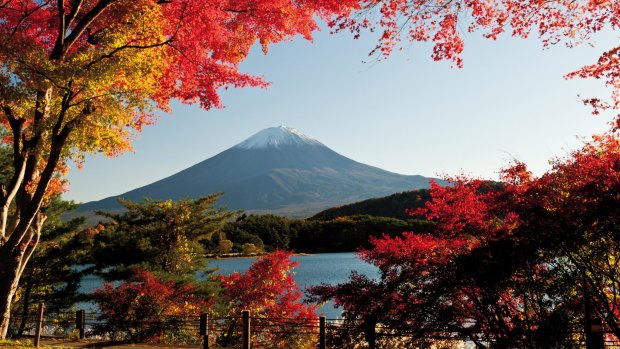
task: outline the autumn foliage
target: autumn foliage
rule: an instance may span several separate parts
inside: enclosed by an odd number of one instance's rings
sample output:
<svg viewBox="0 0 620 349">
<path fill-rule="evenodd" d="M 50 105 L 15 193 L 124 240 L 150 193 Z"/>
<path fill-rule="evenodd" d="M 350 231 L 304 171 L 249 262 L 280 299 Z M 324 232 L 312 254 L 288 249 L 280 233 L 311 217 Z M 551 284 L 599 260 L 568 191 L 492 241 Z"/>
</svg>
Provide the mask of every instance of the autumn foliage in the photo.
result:
<svg viewBox="0 0 620 349">
<path fill-rule="evenodd" d="M 433 59 L 452 61 L 457 67 L 463 64 L 461 56 L 465 45 L 462 31 L 481 31 L 484 36 L 494 40 L 506 30 L 514 36 L 526 37 L 533 33 L 541 37 L 545 46 L 561 42 L 572 45 L 590 41 L 593 34 L 606 29 L 617 29 L 620 22 L 620 5 L 618 1 L 460 0 L 456 1 L 430 0 L 256 0 L 252 1 L 220 0 L 207 1 L 197 0 L 0 0 L 0 135 L 2 152 L 9 155 L 9 167 L 3 175 L 0 196 L 0 337 L 5 338 L 10 316 L 10 306 L 22 272 L 37 246 L 46 216 L 43 209 L 53 195 L 62 192 L 68 161 L 82 163 L 86 154 L 99 153 L 115 156 L 131 148 L 131 141 L 143 126 L 154 123 L 156 110 L 169 110 L 172 99 L 199 104 L 206 109 L 222 105 L 217 93 L 220 88 L 267 85 L 263 79 L 240 71 L 239 65 L 257 42 L 266 53 L 270 44 L 300 35 L 308 39 L 317 27 L 317 19 L 325 19 L 334 30 L 350 30 L 357 36 L 367 30 L 378 30 L 380 34 L 375 52 L 381 57 L 387 57 L 401 41 L 433 42 Z M 605 51 L 596 62 L 568 74 L 568 78 L 577 77 L 603 79 L 612 91 L 611 98 L 594 96 L 583 101 L 595 107 L 594 112 L 620 107 L 620 80 L 619 47 Z M 489 226 L 494 230 L 465 243 L 471 248 L 493 242 L 497 234 L 509 234 L 512 229 L 511 217 L 501 213 L 494 219 L 475 223 Z M 620 116 L 612 122 L 612 129 L 620 128 Z M 480 211 L 483 220 L 493 216 Z"/>
<path fill-rule="evenodd" d="M 99 308 L 97 333 L 134 342 L 173 343 L 178 344 L 196 341 L 196 330 L 191 326 L 203 312 L 210 315 L 213 338 L 225 347 L 240 343 L 241 317 L 242 310 L 250 310 L 254 345 L 264 348 L 311 348 L 315 340 L 313 334 L 317 319 L 314 306 L 305 304 L 302 300 L 302 295 L 292 275 L 296 262 L 291 261 L 289 252 L 277 251 L 259 259 L 244 273 L 210 276 L 208 288 L 202 281 L 172 281 L 175 275 L 155 274 L 145 270 L 137 270 L 131 279 L 117 285 L 106 283 L 92 295 Z"/>
<path fill-rule="evenodd" d="M 117 286 L 111 283 L 104 283 L 103 288 L 94 292 L 93 297 L 99 308 L 98 320 L 103 322 L 95 327 L 95 332 L 111 336 L 121 340 L 126 334 L 131 342 L 175 342 L 180 343 L 191 340 L 195 337 L 195 333 L 187 325 L 188 321 L 195 320 L 202 313 L 206 311 L 213 302 L 202 299 L 196 291 L 196 287 L 190 283 L 167 281 L 162 280 L 145 270 L 137 270 L 131 280 L 123 282 Z"/>
<path fill-rule="evenodd" d="M 412 332 L 421 336 L 412 343 L 446 337 L 462 338 L 472 341 L 479 347 L 516 348 L 577 347 L 583 321 L 583 288 L 586 283 L 594 316 L 604 320 L 610 338 L 620 338 L 618 323 L 620 287 L 618 272 L 620 224 L 620 142 L 615 135 L 598 136 L 565 158 L 554 160 L 552 169 L 540 177 L 534 177 L 521 162 L 503 171 L 501 184 L 462 177 L 454 178 L 448 187 L 433 186 L 431 190 L 432 199 L 425 208 L 411 211 L 412 215 L 422 215 L 435 223 L 433 234 L 406 232 L 399 237 L 386 237 L 372 240 L 373 248 L 359 252 L 360 258 L 377 266 L 382 271 L 379 281 L 353 273 L 349 282 L 339 285 L 321 285 L 311 290 L 316 300 L 333 299 L 336 305 L 343 307 L 345 318 L 363 332 L 363 324 L 370 321 L 384 324 L 401 332 Z"/>
<path fill-rule="evenodd" d="M 115 156 L 131 148 L 131 141 L 144 126 L 155 122 L 155 110 L 168 110 L 173 99 L 188 103 L 198 103 L 206 109 L 221 105 L 217 92 L 219 88 L 267 85 L 263 79 L 239 71 L 238 65 L 258 41 L 267 52 L 269 44 L 290 39 L 298 34 L 308 38 L 317 27 L 316 20 L 346 13 L 360 6 L 354 1 L 321 1 L 261 0 L 253 2 L 181 0 L 64 0 L 54 1 L 11 0 L 0 2 L 0 145 L 10 158 L 0 194 L 0 264 L 4 265 L 0 273 L 0 339 L 5 337 L 10 316 L 10 306 L 23 269 L 37 245 L 46 215 L 40 210 L 47 204 L 46 199 L 62 190 L 68 161 L 82 164 L 85 154 L 99 153 Z"/>
<path fill-rule="evenodd" d="M 257 333 L 253 338 L 253 344 L 263 348 L 312 348 L 314 342 L 309 332 L 316 331 L 302 326 L 316 326 L 317 317 L 314 306 L 306 304 L 302 301 L 302 295 L 293 277 L 293 269 L 298 263 L 290 260 L 291 252 L 277 251 L 259 259 L 244 273 L 238 273 L 218 276 L 223 288 L 223 300 L 228 306 L 228 311 L 230 315 L 240 314 L 242 310 L 249 310 L 252 317 L 253 331 Z M 234 319 L 228 326 L 234 328 L 240 325 L 239 319 Z M 235 339 L 225 337 L 225 343 Z"/>
</svg>

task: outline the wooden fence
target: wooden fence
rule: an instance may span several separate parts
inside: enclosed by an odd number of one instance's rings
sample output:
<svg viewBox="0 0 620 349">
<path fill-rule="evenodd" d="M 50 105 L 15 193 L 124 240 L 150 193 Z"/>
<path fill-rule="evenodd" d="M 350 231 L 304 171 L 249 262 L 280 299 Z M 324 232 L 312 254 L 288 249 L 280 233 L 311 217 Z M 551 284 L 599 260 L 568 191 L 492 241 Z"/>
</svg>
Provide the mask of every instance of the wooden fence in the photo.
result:
<svg viewBox="0 0 620 349">
<path fill-rule="evenodd" d="M 378 338 L 395 337 L 405 338 L 420 335 L 413 332 L 408 333 L 376 323 L 349 325 L 338 319 L 327 319 L 323 316 L 313 320 L 302 321 L 298 319 L 286 318 L 282 317 L 278 318 L 252 317 L 249 311 L 245 310 L 236 317 L 211 317 L 207 314 L 203 314 L 196 318 L 188 317 L 180 317 L 176 320 L 171 317 L 166 321 L 173 321 L 177 329 L 182 328 L 193 334 L 194 342 L 197 347 L 208 349 L 213 345 L 216 339 L 234 335 L 236 339 L 240 339 L 242 349 L 250 349 L 255 342 L 267 336 L 281 335 L 285 337 L 291 335 L 304 336 L 304 340 L 314 341 L 319 349 L 327 349 L 329 333 L 333 336 L 338 333 L 354 330 L 362 333 L 362 337 L 369 349 L 377 349 Z M 44 304 L 40 304 L 37 313 L 28 319 L 29 327 L 29 332 L 34 338 L 34 345 L 38 347 L 42 333 L 50 336 L 74 335 L 83 340 L 88 335 L 93 335 L 94 330 L 106 323 L 98 313 L 88 313 L 82 309 L 75 312 L 53 313 L 46 316 Z M 591 339 L 586 343 L 585 336 L 581 335 L 574 345 L 578 347 L 585 347 L 589 349 L 620 348 L 620 343 L 606 339 L 606 333 L 602 324 L 598 322 L 592 324 L 592 330 L 589 334 Z M 467 338 L 447 334 L 443 337 L 436 334 L 428 337 L 437 341 L 454 340 L 466 342 Z M 158 325 L 158 323 L 145 321 L 143 325 L 148 326 Z M 12 323 L 22 322 L 20 318 L 13 318 Z M 577 325 L 574 333 L 583 332 Z"/>
</svg>

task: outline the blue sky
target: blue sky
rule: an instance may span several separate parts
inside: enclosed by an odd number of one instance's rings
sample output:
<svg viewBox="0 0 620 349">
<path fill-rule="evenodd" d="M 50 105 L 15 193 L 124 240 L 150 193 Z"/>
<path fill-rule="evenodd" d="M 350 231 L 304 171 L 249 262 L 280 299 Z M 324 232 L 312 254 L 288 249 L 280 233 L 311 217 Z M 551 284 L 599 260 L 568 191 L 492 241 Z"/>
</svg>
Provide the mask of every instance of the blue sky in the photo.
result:
<svg viewBox="0 0 620 349">
<path fill-rule="evenodd" d="M 347 33 L 332 35 L 326 30 L 316 34 L 313 43 L 299 39 L 271 46 L 267 57 L 257 48 L 242 65 L 243 71 L 264 77 L 273 84 L 266 89 L 232 89 L 221 91 L 225 109 L 205 111 L 196 106 L 174 104 L 172 113 L 162 115 L 157 125 L 146 128 L 134 144 L 135 152 L 111 159 L 100 156 L 88 157 L 83 170 L 72 169 L 69 178 L 72 183 L 64 198 L 84 202 L 119 194 L 166 177 L 225 150 L 264 128 L 281 125 L 293 127 L 344 155 L 357 161 L 402 174 L 418 174 L 429 176 L 464 173 L 496 180 L 498 169 L 514 158 L 526 162 L 537 175 L 548 169 L 548 160 L 580 146 L 580 138 L 605 130 L 609 116 L 593 117 L 577 96 L 604 96 L 609 93 L 599 80 L 564 80 L 563 75 L 595 60 L 602 51 L 617 43 L 617 34 L 607 33 L 594 38 L 595 47 L 584 45 L 570 49 L 560 45 L 544 50 L 537 39 L 522 40 L 503 36 L 497 41 L 482 39 L 476 34 L 467 34 L 465 40 L 464 69 L 451 68 L 450 62 L 435 62 L 430 59 L 431 45 L 409 44 L 386 60 L 373 63 L 364 63 L 375 42 L 369 34 L 356 41 Z"/>
</svg>

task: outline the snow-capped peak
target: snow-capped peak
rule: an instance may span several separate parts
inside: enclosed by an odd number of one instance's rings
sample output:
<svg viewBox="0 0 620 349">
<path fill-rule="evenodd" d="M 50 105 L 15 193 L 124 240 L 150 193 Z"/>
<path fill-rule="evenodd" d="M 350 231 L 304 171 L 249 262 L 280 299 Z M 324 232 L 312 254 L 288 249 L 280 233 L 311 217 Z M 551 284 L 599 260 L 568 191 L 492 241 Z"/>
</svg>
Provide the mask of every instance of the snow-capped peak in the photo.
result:
<svg viewBox="0 0 620 349">
<path fill-rule="evenodd" d="M 296 129 L 284 126 L 279 126 L 277 127 L 271 127 L 263 130 L 255 134 L 244 141 L 236 145 L 235 147 L 245 149 L 270 148 L 278 148 L 284 145 L 323 145 L 320 142 L 305 135 L 297 130 Z"/>
</svg>

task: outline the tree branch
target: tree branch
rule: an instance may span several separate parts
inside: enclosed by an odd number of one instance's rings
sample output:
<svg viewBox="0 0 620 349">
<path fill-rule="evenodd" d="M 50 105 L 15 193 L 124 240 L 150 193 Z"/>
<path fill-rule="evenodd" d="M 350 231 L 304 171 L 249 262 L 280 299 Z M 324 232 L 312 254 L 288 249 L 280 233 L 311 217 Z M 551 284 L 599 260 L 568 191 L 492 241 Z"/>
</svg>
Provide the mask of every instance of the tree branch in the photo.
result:
<svg viewBox="0 0 620 349">
<path fill-rule="evenodd" d="M 21 130 L 23 123 L 23 119 L 16 118 L 13 114 L 11 108 L 4 106 L 2 108 L 9 122 L 13 135 L 13 164 L 15 171 L 8 185 L 8 190 L 6 193 L 2 193 L 2 210 L 0 220 L 0 237 L 4 242 L 8 237 L 6 228 L 7 226 L 8 214 L 9 208 L 23 180 L 25 174 L 26 162 L 24 157 L 21 153 L 21 149 L 20 145 L 21 141 Z"/>
<path fill-rule="evenodd" d="M 64 0 L 57 0 L 58 12 L 59 21 L 58 26 L 58 30 L 57 39 L 53 50 L 57 50 L 57 47 L 62 48 L 64 45 L 65 36 L 66 32 L 66 18 L 65 13 Z"/>
<path fill-rule="evenodd" d="M 98 58 L 88 63 L 84 68 L 89 69 L 94 65 L 106 59 L 112 58 L 117 53 L 124 50 L 129 49 L 146 49 L 164 46 L 169 44 L 172 40 L 172 37 L 162 42 L 148 45 L 133 45 L 129 44 L 123 45 L 114 49 L 110 52 L 101 56 Z"/>
<path fill-rule="evenodd" d="M 51 2 L 51 0 L 47 0 L 36 7 L 31 11 L 29 12 L 25 12 L 21 18 L 19 20 L 13 29 L 10 35 L 11 36 L 15 35 L 17 32 L 21 24 L 29 17 L 37 11 L 46 6 Z M 6 3 L 7 6 L 10 2 L 10 0 Z M 18 10 L 16 9 L 16 11 L 20 11 Z"/>
<path fill-rule="evenodd" d="M 73 123 L 68 123 L 58 135 L 52 135 L 51 147 L 49 155 L 47 159 L 45 167 L 41 173 L 35 191 L 27 202 L 22 202 L 19 208 L 20 212 L 20 219 L 7 242 L 11 246 L 16 246 L 23 241 L 39 211 L 48 186 L 58 163 L 65 143 L 72 129 Z M 20 195 L 25 195 L 25 187 L 22 182 L 20 189 Z"/>
<path fill-rule="evenodd" d="M 61 47 L 59 46 L 54 47 L 54 48 L 50 55 L 50 60 L 62 60 L 65 54 L 83 33 L 86 29 L 100 14 L 104 12 L 107 7 L 116 0 L 100 0 L 77 24 L 72 30 L 70 34 L 64 39 L 64 43 Z"/>
<path fill-rule="evenodd" d="M 29 69 L 33 72 L 41 76 L 49 81 L 53 85 L 58 88 L 64 90 L 69 89 L 65 86 L 60 85 L 59 83 L 55 81 L 52 77 L 48 75 L 44 72 L 39 70 L 22 59 L 17 58 L 16 61 L 17 62 L 23 65 Z"/>
<path fill-rule="evenodd" d="M 83 0 L 74 0 L 70 11 L 68 15 L 65 18 L 66 28 L 70 27 L 73 21 L 76 17 L 80 10 L 83 3 Z"/>
<path fill-rule="evenodd" d="M 10 4 L 12 0 L 7 0 L 6 2 L 0 3 L 0 9 L 5 8 Z"/>
<path fill-rule="evenodd" d="M 123 45 L 113 50 L 109 53 L 101 56 L 95 60 L 88 63 L 85 67 L 85 69 L 89 69 L 94 65 L 106 59 L 112 58 L 116 53 L 126 49 L 146 49 L 164 46 L 167 45 L 178 51 L 180 53 L 187 58 L 183 52 L 171 44 L 179 33 L 187 7 L 186 3 L 181 10 L 181 13 L 175 29 L 172 35 L 167 39 L 161 42 L 148 45 L 133 45 L 129 44 Z"/>
<path fill-rule="evenodd" d="M 67 112 L 71 106 L 69 103 L 73 96 L 72 92 L 68 92 L 64 94 L 61 104 L 61 110 L 60 110 L 58 118 L 55 123 L 52 129 L 52 135 L 54 136 L 58 136 L 63 123 Z"/>
<path fill-rule="evenodd" d="M 40 239 L 41 230 L 43 223 L 47 217 L 38 213 L 35 218 L 36 218 L 35 226 L 30 228 L 31 233 L 29 234 L 26 245 L 26 249 L 22 258 L 19 270 L 19 275 L 22 274 L 28 262 L 35 250 L 38 243 Z"/>
<path fill-rule="evenodd" d="M 16 173 L 13 177 L 9 186 L 10 190 L 7 194 L 6 198 L 3 198 L 3 203 L 1 215 L 1 226 L 0 237 L 3 241 L 7 239 L 12 232 L 8 233 L 6 229 L 8 220 L 8 214 L 10 206 L 20 186 L 23 181 L 25 173 L 26 165 L 26 161 L 21 161 L 21 165 Z"/>
</svg>

